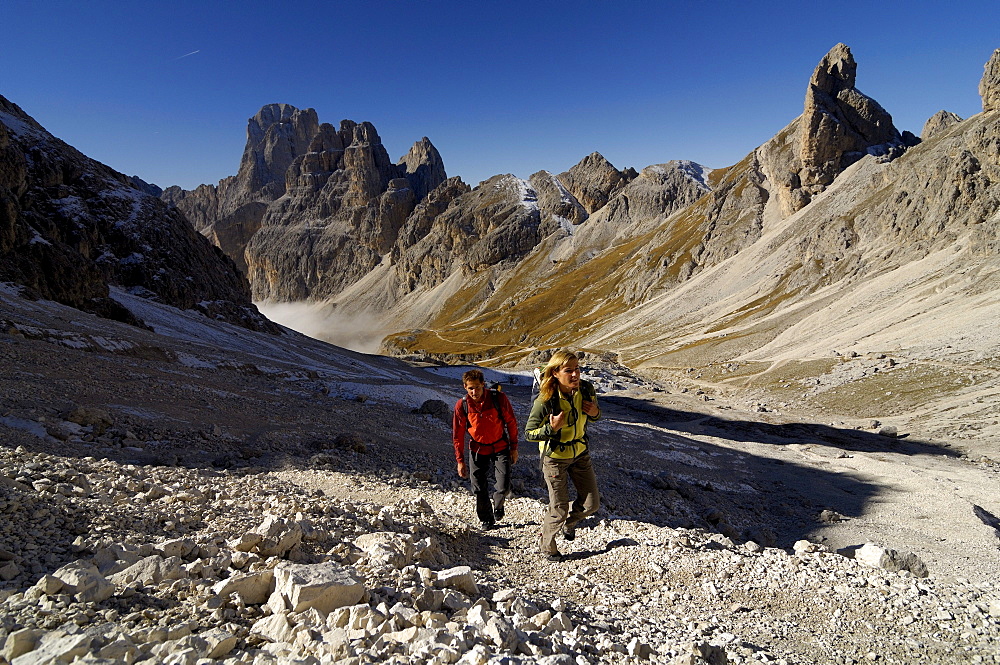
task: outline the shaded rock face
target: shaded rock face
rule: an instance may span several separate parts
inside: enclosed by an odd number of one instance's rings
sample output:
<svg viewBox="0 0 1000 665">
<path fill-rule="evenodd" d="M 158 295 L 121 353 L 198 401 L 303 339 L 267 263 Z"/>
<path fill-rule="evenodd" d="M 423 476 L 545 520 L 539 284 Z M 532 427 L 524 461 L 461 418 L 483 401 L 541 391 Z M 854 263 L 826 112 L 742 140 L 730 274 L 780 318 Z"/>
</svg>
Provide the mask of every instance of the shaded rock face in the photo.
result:
<svg viewBox="0 0 1000 665">
<path fill-rule="evenodd" d="M 391 161 L 374 127 L 369 123 L 356 123 L 344 120 L 338 132 L 329 125 L 321 125 L 306 154 L 293 161 L 286 174 L 287 194 L 268 206 L 259 229 L 246 244 L 247 271 L 256 298 L 282 301 L 326 298 L 335 295 L 373 269 L 396 243 L 398 234 L 418 203 L 445 179 L 444 166 L 436 150 L 425 137 L 397 165 Z"/>
<path fill-rule="evenodd" d="M 708 171 L 694 162 L 675 160 L 667 163 L 648 166 L 636 175 L 628 174 L 628 182 L 618 195 L 613 196 L 609 201 L 607 219 L 609 223 L 619 224 L 634 220 L 651 219 L 669 214 L 679 209 L 692 204 L 708 192 L 710 188 L 705 179 Z"/>
<path fill-rule="evenodd" d="M 283 103 L 264 106 L 248 123 L 247 142 L 238 175 L 186 192 L 175 187 L 166 189 L 162 198 L 187 213 L 198 229 L 231 257 L 250 278 L 255 298 L 281 300 L 320 298 L 337 293 L 375 266 L 393 246 L 400 228 L 418 203 L 447 178 L 442 158 L 426 136 L 419 141 L 396 164 L 391 161 L 372 123 L 343 120 L 339 129 L 319 121 L 313 109 L 300 110 Z"/>
<path fill-rule="evenodd" d="M 135 188 L 131 179 L 87 157 L 52 136 L 14 104 L 0 96 L 0 281 L 11 281 L 26 287 L 29 295 L 49 299 L 110 318 L 138 323 L 134 316 L 109 296 L 109 286 L 119 286 L 183 309 L 195 309 L 251 328 L 277 330 L 250 303 L 248 285 L 229 260 L 197 234 L 178 210 L 168 208 L 161 200 Z"/>
<path fill-rule="evenodd" d="M 407 231 L 403 237 L 412 244 L 406 246 L 401 243 L 396 249 L 397 262 L 394 267 L 401 283 L 400 296 L 419 288 L 433 288 L 445 280 L 457 269 L 468 275 L 502 262 L 523 258 L 540 240 L 544 233 L 537 192 L 526 182 L 508 174 L 490 178 L 471 191 L 459 179 L 451 179 L 431 196 L 440 201 L 451 199 L 447 207 L 427 224 L 427 216 L 415 215 L 407 223 Z M 428 230 L 421 236 L 416 227 L 423 227 Z"/>
<path fill-rule="evenodd" d="M 809 83 L 804 110 L 799 127 L 799 159 L 798 182 L 793 184 L 792 211 L 800 209 L 816 194 L 822 191 L 846 168 L 866 154 L 882 155 L 891 159 L 901 154 L 907 144 L 915 143 L 910 136 L 905 140 L 893 125 L 891 116 L 874 100 L 860 92 L 855 86 L 857 65 L 849 48 L 843 44 L 837 44 L 819 63 Z"/>
<path fill-rule="evenodd" d="M 920 135 L 921 141 L 926 140 L 956 124 L 960 123 L 963 119 L 959 116 L 949 111 L 941 110 L 936 113 L 927 120 L 924 125 Z"/>
<path fill-rule="evenodd" d="M 1000 110 L 1000 49 L 997 49 L 984 67 L 984 74 L 979 85 L 979 92 L 982 98 L 983 110 L 987 112 Z"/>
<path fill-rule="evenodd" d="M 318 117 L 313 109 L 300 110 L 288 104 L 271 104 L 265 106 L 247 122 L 247 141 L 237 176 L 225 178 L 216 185 L 202 185 L 190 192 L 175 186 L 167 188 L 160 198 L 184 213 L 196 228 L 235 261 L 242 271 L 246 271 L 244 249 L 249 239 L 259 228 L 267 205 L 286 192 L 286 174 L 296 159 L 307 153 L 319 129 Z"/>
</svg>

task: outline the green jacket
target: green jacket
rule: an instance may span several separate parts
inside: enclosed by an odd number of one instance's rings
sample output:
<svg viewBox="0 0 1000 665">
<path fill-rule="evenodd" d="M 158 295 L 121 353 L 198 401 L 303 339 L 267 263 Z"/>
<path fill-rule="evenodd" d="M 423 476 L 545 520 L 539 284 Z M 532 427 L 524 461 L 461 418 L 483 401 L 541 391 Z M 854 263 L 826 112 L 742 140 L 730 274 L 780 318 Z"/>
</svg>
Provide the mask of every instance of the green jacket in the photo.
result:
<svg viewBox="0 0 1000 665">
<path fill-rule="evenodd" d="M 591 398 L 587 401 L 597 402 L 596 391 L 589 381 L 581 381 L 581 388 L 571 396 L 559 392 L 559 405 L 561 411 L 567 413 L 566 423 L 558 432 L 560 445 L 554 443 L 553 438 L 556 433 L 549 424 L 549 418 L 553 410 L 549 401 L 542 401 L 540 397 L 533 403 L 525 430 L 525 439 L 538 442 L 541 456 L 549 456 L 555 459 L 573 459 L 586 451 L 588 438 L 587 433 L 587 422 L 600 419 L 600 413 L 595 417 L 591 417 L 584 413 L 582 407 L 585 393 Z"/>
</svg>

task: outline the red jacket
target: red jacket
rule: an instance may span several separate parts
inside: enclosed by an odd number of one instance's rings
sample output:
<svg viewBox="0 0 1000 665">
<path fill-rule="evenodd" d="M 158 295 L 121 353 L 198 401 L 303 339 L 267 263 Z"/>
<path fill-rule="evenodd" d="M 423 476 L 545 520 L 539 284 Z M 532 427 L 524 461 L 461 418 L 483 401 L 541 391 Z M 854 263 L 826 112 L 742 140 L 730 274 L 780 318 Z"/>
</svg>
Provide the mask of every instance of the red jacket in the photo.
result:
<svg viewBox="0 0 1000 665">
<path fill-rule="evenodd" d="M 487 389 L 481 402 L 476 403 L 466 396 L 456 401 L 453 417 L 453 443 L 457 462 L 465 462 L 465 437 L 467 433 L 470 438 L 470 448 L 473 452 L 489 454 L 503 450 L 510 446 L 513 451 L 517 449 L 518 430 L 516 421 L 510 401 L 504 393 L 493 390 L 499 411 L 494 406 L 493 400 Z M 467 417 L 462 408 L 464 402 L 466 403 Z M 507 435 L 505 440 L 504 433 L 505 426 Z"/>
</svg>

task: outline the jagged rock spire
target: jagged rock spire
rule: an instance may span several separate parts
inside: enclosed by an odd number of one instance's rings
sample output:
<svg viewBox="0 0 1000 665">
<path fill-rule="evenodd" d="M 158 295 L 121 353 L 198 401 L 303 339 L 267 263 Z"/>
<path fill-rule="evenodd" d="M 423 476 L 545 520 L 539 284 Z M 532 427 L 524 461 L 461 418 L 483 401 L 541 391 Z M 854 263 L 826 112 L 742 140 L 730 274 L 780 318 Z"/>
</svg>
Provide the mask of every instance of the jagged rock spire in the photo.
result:
<svg viewBox="0 0 1000 665">
<path fill-rule="evenodd" d="M 982 98 L 983 110 L 987 112 L 992 111 L 1000 110 L 1000 49 L 996 49 L 991 58 L 984 66 L 984 74 L 979 85 L 979 92 Z"/>
<path fill-rule="evenodd" d="M 427 137 L 423 137 L 420 141 L 415 142 L 407 154 L 399 160 L 398 165 L 405 168 L 405 176 L 414 190 L 417 200 L 422 200 L 431 191 L 447 179 L 444 163 L 438 151 Z"/>
<path fill-rule="evenodd" d="M 840 172 L 869 152 L 887 154 L 904 146 L 904 140 L 893 124 L 891 116 L 873 99 L 860 92 L 855 86 L 857 65 L 849 48 L 841 43 L 833 47 L 820 62 L 812 75 L 806 95 L 803 115 L 799 131 L 799 159 L 802 167 L 798 175 L 804 196 L 799 198 L 798 207 L 804 206 L 812 196 L 826 188 Z"/>
</svg>

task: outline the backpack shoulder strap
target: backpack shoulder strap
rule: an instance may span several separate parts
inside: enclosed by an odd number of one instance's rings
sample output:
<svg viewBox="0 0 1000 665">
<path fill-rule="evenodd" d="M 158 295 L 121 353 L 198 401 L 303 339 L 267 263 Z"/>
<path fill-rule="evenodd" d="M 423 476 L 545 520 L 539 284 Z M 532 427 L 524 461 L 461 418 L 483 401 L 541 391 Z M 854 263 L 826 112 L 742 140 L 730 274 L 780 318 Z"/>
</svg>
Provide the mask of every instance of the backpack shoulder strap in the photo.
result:
<svg viewBox="0 0 1000 665">
<path fill-rule="evenodd" d="M 507 430 L 507 425 L 503 415 L 503 411 L 501 410 L 500 401 L 497 394 L 498 391 L 491 389 L 489 392 L 493 406 L 497 413 L 498 419 L 500 423 L 503 439 L 509 442 L 509 438 Z"/>
</svg>

